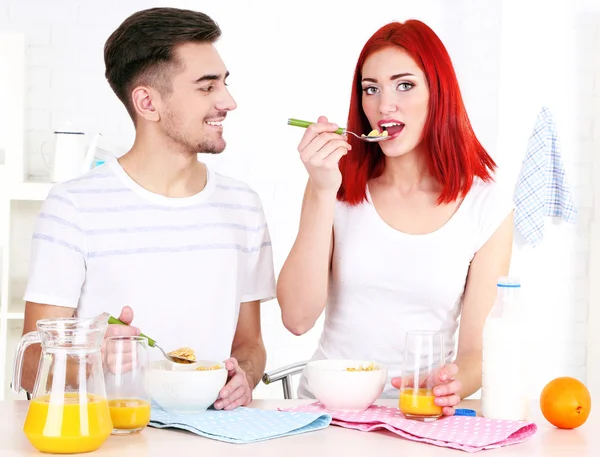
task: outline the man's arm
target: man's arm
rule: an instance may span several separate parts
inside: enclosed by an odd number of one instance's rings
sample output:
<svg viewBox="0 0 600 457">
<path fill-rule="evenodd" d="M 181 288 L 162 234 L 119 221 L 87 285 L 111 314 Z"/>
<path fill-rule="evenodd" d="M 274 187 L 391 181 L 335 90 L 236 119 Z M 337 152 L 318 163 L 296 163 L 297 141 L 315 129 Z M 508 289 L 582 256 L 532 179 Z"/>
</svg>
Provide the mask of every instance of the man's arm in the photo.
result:
<svg viewBox="0 0 600 457">
<path fill-rule="evenodd" d="M 260 227 L 255 233 L 248 233 L 248 246 L 249 252 L 245 257 L 245 262 L 241 270 L 240 309 L 235 333 L 232 342 L 230 358 L 224 362 L 228 373 L 228 383 L 221 389 L 218 400 L 214 403 L 214 408 L 229 410 L 249 404 L 252 400 L 252 392 L 261 380 L 266 364 L 266 352 L 262 338 L 260 309 L 262 303 L 276 297 L 276 288 L 270 237 L 265 215 L 262 209 L 258 212 L 257 219 L 247 224 Z M 261 206 L 260 199 L 256 196 L 253 205 Z"/>
<path fill-rule="evenodd" d="M 52 318 L 66 318 L 73 317 L 76 309 L 72 308 L 30 302 L 26 302 L 24 322 L 23 334 L 37 330 L 36 325 L 37 321 L 41 319 Z M 41 350 L 41 345 L 31 345 L 26 351 L 24 356 L 21 388 L 32 394 L 37 374 Z M 133 310 L 127 306 L 122 309 L 119 319 L 127 325 L 108 325 L 104 338 L 115 336 L 137 336 L 140 332 L 137 327 L 130 325 L 133 319 Z M 67 364 L 66 379 L 66 383 L 73 387 L 77 387 L 80 381 L 81 372 L 80 368 L 79 360 L 75 359 L 70 359 Z M 87 375 L 91 374 L 88 366 Z"/>
<path fill-rule="evenodd" d="M 36 326 L 37 320 L 48 318 L 62 318 L 73 317 L 75 309 L 70 307 L 65 307 L 35 303 L 31 302 L 26 302 L 24 320 L 23 334 L 37 330 Z M 41 351 L 41 345 L 32 345 L 26 351 L 24 355 L 22 379 L 21 388 L 32 394 L 37 373 Z"/>
<path fill-rule="evenodd" d="M 245 302 L 241 304 L 238 322 L 232 345 L 231 358 L 224 362 L 228 371 L 228 382 L 221 390 L 218 398 L 214 405 L 215 409 L 231 410 L 249 404 L 252 400 L 252 391 L 260 381 L 264 372 L 266 361 L 266 353 L 261 333 L 260 314 L 260 301 Z"/>
<path fill-rule="evenodd" d="M 78 304 L 80 294 L 86 275 L 86 249 L 85 236 L 80 224 L 75 203 L 64 185 L 60 184 L 52 188 L 43 204 L 35 224 L 31 241 L 31 246 L 28 281 L 23 299 L 26 303 L 25 308 L 23 334 L 35 331 L 37 321 L 46 318 L 58 318 L 73 317 Z M 36 379 L 41 349 L 40 345 L 33 345 L 25 352 L 21 387 L 31 393 Z"/>
<path fill-rule="evenodd" d="M 262 338 L 260 312 L 260 301 L 241 303 L 239 318 L 232 345 L 231 356 L 237 360 L 240 367 L 245 372 L 251 389 L 255 388 L 261 380 L 266 366 L 266 352 Z"/>
</svg>

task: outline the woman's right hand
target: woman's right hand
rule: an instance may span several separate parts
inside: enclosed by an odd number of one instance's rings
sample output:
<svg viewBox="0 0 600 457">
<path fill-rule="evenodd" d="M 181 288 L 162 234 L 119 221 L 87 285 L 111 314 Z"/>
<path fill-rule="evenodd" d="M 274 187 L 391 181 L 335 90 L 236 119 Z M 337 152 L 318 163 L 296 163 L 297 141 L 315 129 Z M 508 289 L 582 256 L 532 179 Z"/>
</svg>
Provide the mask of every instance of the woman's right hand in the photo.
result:
<svg viewBox="0 0 600 457">
<path fill-rule="evenodd" d="M 312 188 L 317 191 L 330 191 L 335 194 L 338 190 L 342 182 L 342 178 L 338 163 L 339 161 L 351 148 L 350 144 L 346 141 L 346 137 L 335 132 L 339 127 L 335 124 L 329 122 L 325 116 L 320 116 L 317 123 L 311 124 L 306 130 L 298 147 L 298 151 L 308 173 Z"/>
</svg>

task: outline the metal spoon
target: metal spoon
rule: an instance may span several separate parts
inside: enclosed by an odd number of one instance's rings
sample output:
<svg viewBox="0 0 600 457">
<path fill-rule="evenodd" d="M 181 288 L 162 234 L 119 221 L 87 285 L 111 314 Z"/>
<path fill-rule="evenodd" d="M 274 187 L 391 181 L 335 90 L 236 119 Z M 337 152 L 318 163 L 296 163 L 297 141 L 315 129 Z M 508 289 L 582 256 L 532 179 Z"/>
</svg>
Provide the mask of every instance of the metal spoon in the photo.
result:
<svg viewBox="0 0 600 457">
<path fill-rule="evenodd" d="M 343 128 L 340 128 L 334 132 L 342 135 L 343 134 L 348 133 L 354 136 L 360 140 L 367 142 L 379 142 L 391 139 L 391 136 L 362 136 L 350 131 Z M 290 118 L 288 120 L 288 125 L 305 128 L 314 123 L 315 122 L 306 121 Z"/>
<path fill-rule="evenodd" d="M 156 341 L 145 335 L 141 333 L 140 336 L 146 338 L 148 341 L 148 346 L 157 348 L 161 351 L 165 358 L 175 363 L 187 364 L 194 363 L 187 359 L 175 356 L 172 356 L 166 353 L 156 342 Z M 110 316 L 108 320 L 108 324 L 127 325 L 118 319 Z"/>
</svg>

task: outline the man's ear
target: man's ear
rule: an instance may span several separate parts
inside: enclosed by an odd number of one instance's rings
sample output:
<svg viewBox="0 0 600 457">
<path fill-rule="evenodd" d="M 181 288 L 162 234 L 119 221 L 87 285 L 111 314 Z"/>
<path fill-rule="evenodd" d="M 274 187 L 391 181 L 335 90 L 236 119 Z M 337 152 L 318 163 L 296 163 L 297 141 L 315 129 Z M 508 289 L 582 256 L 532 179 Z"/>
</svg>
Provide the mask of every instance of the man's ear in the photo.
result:
<svg viewBox="0 0 600 457">
<path fill-rule="evenodd" d="M 160 105 L 160 96 L 154 89 L 144 86 L 137 86 L 132 92 L 132 104 L 138 118 L 143 118 L 152 122 L 156 122 L 160 120 L 160 116 L 155 104 Z"/>
</svg>

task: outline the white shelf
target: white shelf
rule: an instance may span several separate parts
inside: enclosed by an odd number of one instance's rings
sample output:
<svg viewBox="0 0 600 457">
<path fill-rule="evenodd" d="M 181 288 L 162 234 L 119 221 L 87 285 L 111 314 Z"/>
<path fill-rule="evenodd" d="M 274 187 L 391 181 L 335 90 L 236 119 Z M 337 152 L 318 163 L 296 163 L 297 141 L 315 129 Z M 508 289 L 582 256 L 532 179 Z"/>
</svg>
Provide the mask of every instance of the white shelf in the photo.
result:
<svg viewBox="0 0 600 457">
<path fill-rule="evenodd" d="M 44 201 L 50 190 L 56 183 L 46 182 L 35 182 L 31 181 L 29 182 L 13 183 L 9 184 L 7 191 L 9 200 L 36 201 Z"/>
<path fill-rule="evenodd" d="M 23 315 L 24 311 L 25 304 L 24 301 L 13 296 L 13 298 L 9 300 L 8 306 L 6 311 L 6 315 Z"/>
<path fill-rule="evenodd" d="M 15 395 L 9 388 L 13 373 L 14 351 L 21 337 L 23 327 L 24 307 L 22 296 L 27 275 L 29 240 L 32 234 L 34 218 L 52 186 L 50 182 L 26 182 L 26 163 L 24 147 L 25 130 L 24 125 L 25 93 L 25 36 L 21 33 L 0 33 L 0 100 L 2 100 L 2 109 L 0 113 L 0 147 L 4 152 L 4 163 L 0 165 L 0 249 L 2 256 L 0 270 L 0 401 L 9 398 L 23 398 L 23 395 Z"/>
<path fill-rule="evenodd" d="M 21 337 L 22 329 L 22 323 L 14 320 L 9 320 L 6 327 L 7 331 L 6 346 L 5 375 L 5 382 L 2 390 L 5 399 L 24 399 L 26 394 L 22 391 L 20 394 L 16 394 L 10 389 L 10 384 L 12 381 L 16 348 Z"/>
</svg>

